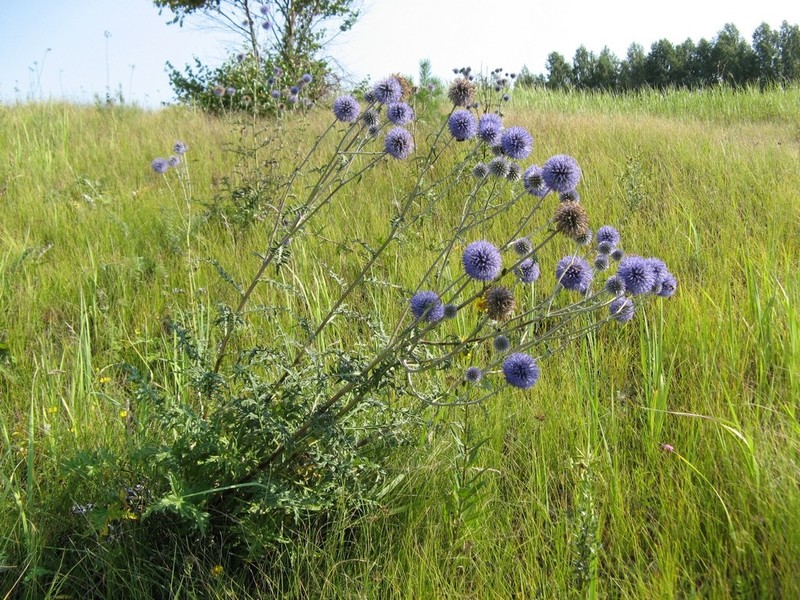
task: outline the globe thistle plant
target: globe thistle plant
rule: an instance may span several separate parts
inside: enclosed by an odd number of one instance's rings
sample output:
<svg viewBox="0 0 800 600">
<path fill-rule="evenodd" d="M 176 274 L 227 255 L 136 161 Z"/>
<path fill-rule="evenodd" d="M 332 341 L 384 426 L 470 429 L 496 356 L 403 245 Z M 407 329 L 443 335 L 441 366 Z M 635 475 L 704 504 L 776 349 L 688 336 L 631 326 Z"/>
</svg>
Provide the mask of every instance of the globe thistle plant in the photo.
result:
<svg viewBox="0 0 800 600">
<path fill-rule="evenodd" d="M 557 281 L 566 289 L 583 293 L 587 291 L 592 280 L 593 274 L 592 269 L 584 259 L 576 256 L 566 256 L 559 261 L 555 273 Z"/>
<path fill-rule="evenodd" d="M 500 142 L 500 136 L 502 129 L 502 119 L 497 113 L 485 113 L 479 118 L 477 131 L 477 135 L 479 139 L 490 146 L 497 146 Z"/>
<path fill-rule="evenodd" d="M 513 159 L 520 160 L 525 159 L 530 153 L 533 147 L 533 138 L 527 130 L 518 126 L 513 126 L 502 131 L 500 144 L 505 155 Z"/>
<path fill-rule="evenodd" d="M 507 320 L 512 314 L 517 305 L 513 293 L 508 288 L 501 286 L 495 286 L 488 289 L 484 295 L 487 315 L 492 319 L 496 321 L 500 321 Z"/>
<path fill-rule="evenodd" d="M 576 160 L 572 156 L 561 154 L 550 158 L 542 165 L 542 176 L 547 187 L 559 193 L 570 191 L 576 188 L 581 176 L 581 171 Z"/>
<path fill-rule="evenodd" d="M 360 106 L 355 98 L 349 95 L 344 95 L 336 99 L 333 104 L 333 113 L 337 120 L 347 123 L 351 123 L 357 120 L 360 113 Z"/>
<path fill-rule="evenodd" d="M 414 148 L 413 139 L 410 133 L 405 129 L 401 127 L 397 127 L 387 132 L 385 140 L 385 150 L 388 154 L 397 159 L 404 159 L 411 155 Z"/>
<path fill-rule="evenodd" d="M 414 118 L 414 112 L 411 106 L 404 102 L 397 102 L 388 104 L 386 114 L 387 118 L 393 125 L 405 125 L 411 122 Z"/>
<path fill-rule="evenodd" d="M 520 282 L 527 284 L 535 282 L 540 277 L 540 268 L 538 263 L 529 257 L 520 262 L 515 269 L 515 272 Z"/>
<path fill-rule="evenodd" d="M 489 168 L 486 164 L 481 162 L 476 164 L 473 168 L 472 172 L 473 176 L 477 179 L 484 179 L 488 177 L 489 173 Z"/>
<path fill-rule="evenodd" d="M 384 104 L 388 104 L 398 102 L 402 96 L 402 88 L 400 82 L 394 77 L 389 77 L 376 83 L 372 89 L 372 95 L 377 102 Z"/>
<path fill-rule="evenodd" d="M 530 239 L 526 237 L 524 237 L 517 240 L 512 244 L 512 248 L 517 255 L 521 257 L 525 257 L 533 251 L 533 245 Z"/>
<path fill-rule="evenodd" d="M 613 295 L 622 295 L 626 290 L 624 281 L 621 277 L 617 275 L 613 275 L 606 280 L 604 287 L 605 291 Z"/>
<path fill-rule="evenodd" d="M 626 323 L 633 319 L 635 312 L 635 305 L 631 298 L 624 296 L 618 296 L 609 303 L 609 313 L 613 319 L 621 323 Z"/>
<path fill-rule="evenodd" d="M 647 259 L 634 255 L 630 255 L 622 260 L 619 265 L 617 274 L 621 277 L 625 284 L 626 291 L 633 295 L 650 293 L 656 281 L 654 272 Z"/>
<path fill-rule="evenodd" d="M 609 244 L 611 248 L 616 247 L 619 243 L 621 238 L 618 230 L 613 227 L 608 225 L 604 225 L 598 229 L 596 237 L 598 244 L 605 242 Z"/>
<path fill-rule="evenodd" d="M 615 248 L 611 251 L 610 255 L 611 259 L 617 262 L 619 262 L 623 259 L 625 255 L 624 251 L 620 248 Z"/>
<path fill-rule="evenodd" d="M 535 385 L 539 378 L 540 372 L 538 365 L 534 358 L 524 353 L 513 353 L 506 358 L 502 365 L 503 374 L 507 383 L 512 386 L 522 389 L 529 389 Z"/>
<path fill-rule="evenodd" d="M 610 255 L 613 250 L 614 250 L 614 246 L 608 241 L 600 241 L 597 245 L 597 250 L 598 254 L 606 255 Z"/>
<path fill-rule="evenodd" d="M 466 369 L 464 373 L 464 380 L 469 383 L 478 383 L 483 377 L 483 373 L 481 369 L 475 366 L 471 366 Z"/>
<path fill-rule="evenodd" d="M 477 131 L 477 121 L 474 115 L 469 111 L 465 109 L 461 109 L 453 112 L 448 119 L 448 125 L 451 135 L 458 141 L 463 141 L 471 138 L 475 136 Z"/>
<path fill-rule="evenodd" d="M 433 291 L 419 291 L 410 299 L 411 311 L 415 319 L 421 319 L 430 322 L 435 322 L 441 320 L 444 316 L 444 306 L 438 294 Z"/>
<path fill-rule="evenodd" d="M 525 191 L 532 195 L 543 198 L 549 191 L 544 181 L 542 174 L 542 168 L 538 165 L 532 165 L 526 169 L 523 175 L 523 183 Z"/>
<path fill-rule="evenodd" d="M 499 178 L 505 178 L 508 176 L 510 169 L 510 165 L 507 159 L 501 156 L 498 156 L 490 161 L 488 165 L 489 173 L 493 176 Z"/>
<path fill-rule="evenodd" d="M 468 276 L 474 279 L 482 281 L 492 281 L 499 275 L 502 269 L 502 259 L 500 253 L 496 247 L 488 241 L 482 240 L 478 240 L 468 245 L 464 251 L 462 257 L 462 263 L 465 271 Z"/>
<path fill-rule="evenodd" d="M 506 335 L 500 335 L 496 336 L 493 340 L 493 347 L 496 352 L 503 353 L 507 352 L 511 347 L 511 343 L 509 339 Z"/>
<path fill-rule="evenodd" d="M 455 107 L 456 106 L 465 107 L 471 104 L 476 90 L 476 87 L 474 83 L 466 78 L 461 77 L 454 80 L 448 91 L 448 97 Z"/>
<path fill-rule="evenodd" d="M 180 141 L 176 141 L 173 147 L 173 151 L 178 155 L 182 155 L 186 153 L 188 151 L 188 147 L 184 142 Z"/>
<path fill-rule="evenodd" d="M 170 166 L 168 160 L 160 157 L 155 159 L 151 162 L 151 166 L 154 172 L 160 174 L 165 174 Z"/>
<path fill-rule="evenodd" d="M 562 202 L 558 207 L 553 218 L 553 222 L 556 230 L 569 238 L 575 239 L 585 233 L 588 227 L 588 219 L 586 211 L 580 203 L 576 202 Z"/>
</svg>

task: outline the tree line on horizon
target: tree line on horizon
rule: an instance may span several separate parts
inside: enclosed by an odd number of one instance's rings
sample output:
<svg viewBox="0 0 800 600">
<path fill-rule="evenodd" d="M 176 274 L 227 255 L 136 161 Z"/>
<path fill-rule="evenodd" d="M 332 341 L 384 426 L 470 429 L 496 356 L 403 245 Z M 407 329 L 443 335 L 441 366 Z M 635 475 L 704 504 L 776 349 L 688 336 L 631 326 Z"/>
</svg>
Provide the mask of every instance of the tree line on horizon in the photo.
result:
<svg viewBox="0 0 800 600">
<path fill-rule="evenodd" d="M 695 43 L 690 37 L 680 44 L 674 44 L 665 38 L 653 43 L 648 53 L 639 43 L 631 43 L 624 59 L 620 59 L 605 46 L 598 55 L 582 45 L 577 49 L 570 64 L 562 54 L 552 51 L 546 59 L 546 74 L 535 75 L 526 67 L 522 67 L 515 84 L 521 87 L 543 87 L 556 90 L 589 90 L 621 92 L 645 88 L 664 90 L 674 88 L 697 89 L 721 85 L 733 87 L 788 85 L 800 80 L 800 25 L 790 25 L 785 19 L 778 30 L 773 29 L 765 22 L 756 27 L 749 45 L 734 24 L 728 23 L 710 41 L 704 38 Z"/>
</svg>

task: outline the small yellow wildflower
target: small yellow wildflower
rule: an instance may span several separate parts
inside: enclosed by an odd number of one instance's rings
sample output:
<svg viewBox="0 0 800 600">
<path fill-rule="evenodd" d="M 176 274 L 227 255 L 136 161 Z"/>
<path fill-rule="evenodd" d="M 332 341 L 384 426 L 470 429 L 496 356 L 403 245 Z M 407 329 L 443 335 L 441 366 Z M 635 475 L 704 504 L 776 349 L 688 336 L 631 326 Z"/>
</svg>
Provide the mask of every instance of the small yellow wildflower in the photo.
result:
<svg viewBox="0 0 800 600">
<path fill-rule="evenodd" d="M 128 417 L 128 411 L 123 409 L 124 410 L 120 410 L 119 414 L 119 418 L 124 419 Z"/>
<path fill-rule="evenodd" d="M 223 566 L 218 564 L 211 568 L 210 573 L 213 577 L 217 578 L 223 575 L 224 571 L 224 570 Z"/>
<path fill-rule="evenodd" d="M 476 309 L 481 312 L 485 312 L 487 308 L 487 303 L 485 297 L 482 296 L 477 299 L 476 298 L 475 305 Z"/>
<path fill-rule="evenodd" d="M 51 406 L 47 408 L 47 413 L 50 414 L 54 414 L 58 412 L 58 407 L 56 406 Z"/>
</svg>

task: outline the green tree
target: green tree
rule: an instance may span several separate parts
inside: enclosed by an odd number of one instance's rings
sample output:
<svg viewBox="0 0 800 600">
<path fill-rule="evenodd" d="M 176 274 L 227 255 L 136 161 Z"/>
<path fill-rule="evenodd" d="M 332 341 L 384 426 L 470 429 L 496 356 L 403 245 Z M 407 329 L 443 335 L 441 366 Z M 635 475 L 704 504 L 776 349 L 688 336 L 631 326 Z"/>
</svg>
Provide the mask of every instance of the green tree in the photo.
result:
<svg viewBox="0 0 800 600">
<path fill-rule="evenodd" d="M 589 52 L 585 46 L 581 45 L 576 51 L 573 59 L 572 74 L 572 80 L 575 87 L 579 89 L 588 89 L 593 87 L 593 76 L 595 68 L 596 58 L 593 53 Z"/>
<path fill-rule="evenodd" d="M 643 47 L 640 44 L 634 43 L 629 46 L 626 54 L 626 58 L 621 62 L 619 72 L 619 82 L 622 89 L 629 90 L 634 90 L 643 87 L 646 83 L 645 67 L 646 57 Z"/>
<path fill-rule="evenodd" d="M 779 81 L 782 76 L 780 54 L 780 32 L 773 30 L 766 22 L 762 22 L 756 29 L 753 34 L 752 43 L 753 52 L 754 50 L 759 83 L 763 86 Z"/>
<path fill-rule="evenodd" d="M 594 66 L 594 71 L 592 79 L 595 88 L 611 91 L 616 90 L 618 86 L 620 63 L 619 59 L 613 54 L 608 47 L 604 47 L 600 53 Z"/>
<path fill-rule="evenodd" d="M 795 82 L 800 80 L 800 27 L 797 25 L 790 25 L 787 21 L 783 21 L 781 25 L 779 33 L 780 41 L 780 52 L 781 70 L 784 82 Z"/>
<path fill-rule="evenodd" d="M 753 50 L 741 35 L 737 28 L 733 24 L 727 23 L 717 35 L 713 43 L 712 58 L 718 79 L 724 83 L 736 86 L 742 86 L 756 79 L 755 72 L 755 55 Z"/>
<path fill-rule="evenodd" d="M 666 89 L 673 84 L 673 72 L 675 69 L 675 49 L 670 41 L 666 39 L 662 39 L 652 44 L 651 49 L 645 60 L 645 71 L 648 84 L 657 89 Z"/>
<path fill-rule="evenodd" d="M 546 61 L 547 77 L 547 82 L 546 84 L 549 89 L 556 89 L 563 90 L 572 87 L 572 69 L 564 57 L 564 56 L 557 52 L 551 52 L 548 56 Z"/>
</svg>

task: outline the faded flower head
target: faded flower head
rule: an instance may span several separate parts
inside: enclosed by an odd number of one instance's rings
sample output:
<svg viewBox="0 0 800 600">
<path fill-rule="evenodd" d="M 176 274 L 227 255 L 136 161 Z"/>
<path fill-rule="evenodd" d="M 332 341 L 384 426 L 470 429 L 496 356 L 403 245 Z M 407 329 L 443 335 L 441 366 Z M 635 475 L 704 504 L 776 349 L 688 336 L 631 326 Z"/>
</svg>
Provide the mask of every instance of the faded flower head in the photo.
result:
<svg viewBox="0 0 800 600">
<path fill-rule="evenodd" d="M 488 164 L 489 173 L 495 177 L 501 178 L 505 178 L 508 176 L 510 169 L 510 164 L 507 159 L 501 156 L 493 158 Z"/>
<path fill-rule="evenodd" d="M 448 126 L 451 133 L 457 141 L 463 141 L 471 138 L 475 136 L 477 131 L 477 121 L 474 115 L 469 111 L 465 109 L 460 109 L 452 113 L 448 120 Z"/>
<path fill-rule="evenodd" d="M 376 83 L 372 89 L 372 94 L 375 100 L 384 104 L 388 104 L 399 101 L 402 96 L 402 88 L 399 81 L 394 77 L 389 77 Z"/>
<path fill-rule="evenodd" d="M 380 120 L 379 114 L 375 109 L 370 108 L 361 114 L 361 119 L 364 124 L 368 127 L 374 126 L 379 124 Z"/>
<path fill-rule="evenodd" d="M 542 176 L 542 168 L 538 165 L 532 165 L 526 169 L 523 175 L 523 185 L 525 190 L 530 194 L 540 198 L 544 197 L 549 191 Z"/>
<path fill-rule="evenodd" d="M 414 148 L 413 138 L 407 130 L 401 127 L 397 127 L 387 132 L 385 140 L 385 150 L 388 154 L 397 159 L 405 159 L 410 155 Z"/>
<path fill-rule="evenodd" d="M 500 273 L 502 269 L 502 259 L 500 253 L 496 247 L 488 241 L 482 240 L 478 240 L 468 245 L 464 251 L 462 257 L 462 264 L 467 275 L 472 278 L 482 281 L 490 281 L 496 278 Z"/>
<path fill-rule="evenodd" d="M 411 299 L 411 312 L 416 319 L 422 319 L 429 322 L 435 322 L 441 320 L 444 316 L 444 307 L 438 294 L 433 291 L 418 291 Z"/>
<path fill-rule="evenodd" d="M 333 112 L 337 120 L 347 123 L 351 123 L 357 120 L 360 113 L 360 106 L 355 98 L 349 95 L 344 95 L 336 99 L 333 104 Z"/>
<path fill-rule="evenodd" d="M 474 83 L 466 78 L 460 77 L 455 80 L 451 85 L 448 91 L 448 97 L 455 106 L 467 106 L 471 103 L 475 93 L 476 87 Z"/>
<path fill-rule="evenodd" d="M 532 283 L 538 279 L 540 275 L 540 268 L 538 262 L 530 258 L 528 258 L 520 262 L 515 269 L 515 272 L 518 278 L 521 283 Z"/>
<path fill-rule="evenodd" d="M 609 303 L 609 312 L 612 318 L 619 322 L 624 323 L 629 321 L 634 317 L 635 311 L 633 300 L 625 296 L 618 296 Z"/>
<path fill-rule="evenodd" d="M 480 179 L 485 179 L 489 174 L 489 168 L 486 164 L 481 162 L 476 164 L 473 168 L 472 173 L 475 178 Z"/>
<path fill-rule="evenodd" d="M 588 218 L 585 210 L 581 204 L 577 202 L 564 202 L 559 204 L 554 216 L 553 220 L 556 230 L 568 237 L 574 239 L 585 233 L 588 227 Z"/>
<path fill-rule="evenodd" d="M 569 191 L 576 188 L 581 176 L 581 171 L 576 160 L 572 156 L 562 154 L 553 156 L 546 161 L 542 167 L 542 176 L 547 187 L 559 193 Z"/>
<path fill-rule="evenodd" d="M 163 174 L 167 171 L 170 166 L 168 160 L 160 157 L 153 160 L 151 164 L 153 171 L 159 174 Z"/>
<path fill-rule="evenodd" d="M 387 108 L 387 119 L 392 123 L 396 125 L 405 125 L 411 122 L 414 118 L 414 112 L 411 106 L 404 102 L 396 102 L 388 105 Z"/>
<path fill-rule="evenodd" d="M 478 125 L 477 134 L 479 138 L 490 146 L 496 146 L 500 141 L 500 136 L 502 129 L 502 119 L 497 113 L 485 113 L 479 118 Z"/>
<path fill-rule="evenodd" d="M 527 157 L 530 153 L 533 147 L 533 138 L 527 130 L 518 126 L 513 126 L 502 131 L 501 138 L 501 146 L 505 155 L 514 159 L 521 160 Z"/>
<path fill-rule="evenodd" d="M 593 276 L 593 272 L 591 268 L 585 260 L 576 256 L 566 256 L 559 261 L 555 272 L 557 281 L 566 289 L 583 293 L 587 291 Z"/>
<path fill-rule="evenodd" d="M 655 275 L 647 259 L 635 255 L 631 255 L 623 259 L 620 263 L 617 274 L 621 277 L 625 284 L 626 290 L 631 294 L 635 295 L 649 293 L 652 289 L 655 283 Z"/>
<path fill-rule="evenodd" d="M 515 300 L 513 294 L 508 288 L 501 286 L 490 287 L 485 293 L 484 296 L 486 303 L 486 311 L 489 318 L 498 321 L 506 320 L 511 316 L 516 306 Z"/>
<path fill-rule="evenodd" d="M 540 374 L 539 368 L 534 358 L 524 353 L 513 353 L 506 358 L 503 363 L 502 368 L 506 381 L 508 384 L 521 389 L 529 389 L 537 382 Z"/>
</svg>

